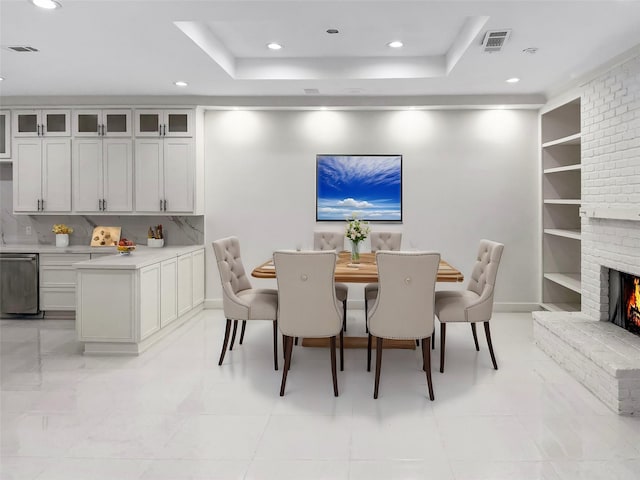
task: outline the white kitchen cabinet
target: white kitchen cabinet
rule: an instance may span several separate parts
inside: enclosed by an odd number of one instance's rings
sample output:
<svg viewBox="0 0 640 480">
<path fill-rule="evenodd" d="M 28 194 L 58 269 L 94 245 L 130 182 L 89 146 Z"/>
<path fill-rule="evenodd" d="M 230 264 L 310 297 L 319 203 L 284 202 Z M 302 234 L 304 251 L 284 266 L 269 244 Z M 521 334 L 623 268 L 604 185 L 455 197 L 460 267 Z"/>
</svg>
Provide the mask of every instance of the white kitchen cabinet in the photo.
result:
<svg viewBox="0 0 640 480">
<path fill-rule="evenodd" d="M 41 253 L 39 257 L 39 296 L 40 310 L 47 311 L 74 311 L 76 307 L 76 273 L 73 267 L 74 263 L 90 259 L 90 254 L 71 254 L 67 253 L 55 254 L 45 254 Z"/>
<path fill-rule="evenodd" d="M 205 251 L 203 249 L 192 253 L 192 291 L 193 295 L 192 304 L 195 307 L 203 303 L 205 298 Z"/>
<path fill-rule="evenodd" d="M 70 110 L 66 109 L 32 109 L 28 110 L 13 110 L 13 137 L 54 137 L 59 136 L 66 137 L 70 136 L 71 131 L 70 126 Z"/>
<path fill-rule="evenodd" d="M 82 138 L 74 140 L 73 151 L 73 207 L 75 212 L 94 212 L 98 213 L 113 212 L 131 212 L 133 208 L 133 147 L 132 140 L 127 138 Z"/>
<path fill-rule="evenodd" d="M 13 196 L 15 212 L 71 212 L 71 163 L 70 138 L 25 138 L 15 141 L 15 160 L 13 164 Z"/>
<path fill-rule="evenodd" d="M 193 139 L 187 138 L 149 139 L 135 139 L 135 211 L 141 213 L 194 213 L 194 164 L 195 160 Z"/>
<path fill-rule="evenodd" d="M 178 282 L 177 266 L 178 264 L 176 258 L 163 261 L 160 265 L 161 271 L 160 294 L 161 301 L 160 318 L 160 324 L 163 328 L 178 318 L 177 298 Z"/>
<path fill-rule="evenodd" d="M 139 109 L 135 111 L 135 137 L 193 137 L 193 109 Z"/>
<path fill-rule="evenodd" d="M 204 262 L 203 246 L 191 247 L 166 247 L 162 249 L 140 249 L 130 256 L 113 255 L 88 262 L 81 262 L 73 265 L 77 272 L 77 295 L 76 328 L 78 340 L 84 343 L 84 353 L 89 354 L 138 354 L 191 318 L 202 309 L 202 303 L 194 304 L 192 299 L 193 260 Z M 178 313 L 180 298 L 188 296 L 190 308 Z M 181 282 L 183 275 L 188 275 L 189 281 Z M 204 270 L 204 264 L 197 271 Z"/>
<path fill-rule="evenodd" d="M 131 118 L 131 109 L 83 109 L 73 111 L 73 133 L 74 137 L 132 137 Z"/>
<path fill-rule="evenodd" d="M 0 110 L 0 159 L 6 159 L 11 158 L 11 112 L 8 110 Z"/>
<path fill-rule="evenodd" d="M 192 254 L 190 253 L 185 255 L 179 256 L 177 260 L 178 264 L 177 271 L 178 286 L 177 291 L 177 301 L 178 315 L 182 315 L 190 310 L 193 306 L 193 267 Z"/>
</svg>

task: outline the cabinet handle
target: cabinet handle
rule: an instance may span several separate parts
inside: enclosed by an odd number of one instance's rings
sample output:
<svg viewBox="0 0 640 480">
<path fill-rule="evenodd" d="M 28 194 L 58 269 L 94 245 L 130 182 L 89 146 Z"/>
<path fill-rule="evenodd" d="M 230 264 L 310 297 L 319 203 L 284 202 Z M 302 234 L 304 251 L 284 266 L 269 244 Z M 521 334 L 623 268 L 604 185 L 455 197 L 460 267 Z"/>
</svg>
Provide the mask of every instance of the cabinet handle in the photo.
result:
<svg viewBox="0 0 640 480">
<path fill-rule="evenodd" d="M 105 127 L 103 123 L 101 127 L 102 132 L 102 136 L 105 136 Z"/>
<path fill-rule="evenodd" d="M 40 136 L 40 126 L 41 125 L 37 124 L 37 136 Z"/>
<path fill-rule="evenodd" d="M 160 208 L 159 208 L 161 212 L 163 209 L 163 202 L 161 198 L 160 200 Z"/>
<path fill-rule="evenodd" d="M 41 199 L 41 211 L 44 211 L 45 209 L 45 203 L 44 199 Z"/>
<path fill-rule="evenodd" d="M 164 211 L 168 210 L 167 209 L 167 201 L 165 198 L 164 203 Z"/>
<path fill-rule="evenodd" d="M 161 124 L 159 124 L 159 136 L 162 136 L 162 129 L 163 125 Z"/>
<path fill-rule="evenodd" d="M 163 136 L 166 136 L 166 124 L 164 124 L 163 127 Z"/>
<path fill-rule="evenodd" d="M 102 200 L 103 207 L 103 211 L 106 211 L 107 205 L 107 203 L 105 199 Z"/>
<path fill-rule="evenodd" d="M 46 125 L 42 124 L 40 126 L 40 136 L 45 136 L 45 126 Z"/>
<path fill-rule="evenodd" d="M 40 199 L 37 199 L 37 211 L 40 211 Z"/>
<path fill-rule="evenodd" d="M 99 209 L 101 212 L 102 208 L 102 201 L 103 200 L 99 199 Z"/>
</svg>

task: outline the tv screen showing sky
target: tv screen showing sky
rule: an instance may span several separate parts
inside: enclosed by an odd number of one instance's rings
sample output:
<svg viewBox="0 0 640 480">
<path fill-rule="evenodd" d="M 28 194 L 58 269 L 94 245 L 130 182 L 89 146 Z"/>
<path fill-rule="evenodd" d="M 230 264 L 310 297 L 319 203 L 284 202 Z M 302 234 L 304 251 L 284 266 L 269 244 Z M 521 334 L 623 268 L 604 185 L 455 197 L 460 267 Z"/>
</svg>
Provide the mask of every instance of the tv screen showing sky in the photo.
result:
<svg viewBox="0 0 640 480">
<path fill-rule="evenodd" d="M 363 220 L 374 221 L 402 221 L 402 155 L 324 155 L 317 155 L 317 182 L 316 221 L 330 221 L 345 220 L 353 216 Z"/>
</svg>

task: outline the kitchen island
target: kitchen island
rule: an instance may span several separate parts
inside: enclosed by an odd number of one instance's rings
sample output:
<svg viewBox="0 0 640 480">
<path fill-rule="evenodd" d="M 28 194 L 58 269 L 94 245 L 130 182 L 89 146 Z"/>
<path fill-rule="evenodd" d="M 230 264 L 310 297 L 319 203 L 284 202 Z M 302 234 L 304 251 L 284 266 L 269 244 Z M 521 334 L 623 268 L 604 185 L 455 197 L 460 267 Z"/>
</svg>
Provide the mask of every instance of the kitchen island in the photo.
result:
<svg viewBox="0 0 640 480">
<path fill-rule="evenodd" d="M 76 275 L 76 328 L 78 341 L 84 343 L 84 354 L 139 354 L 202 310 L 204 299 L 204 246 L 193 246 L 154 248 L 139 247 L 130 255 L 112 255 L 93 260 L 75 263 Z"/>
</svg>

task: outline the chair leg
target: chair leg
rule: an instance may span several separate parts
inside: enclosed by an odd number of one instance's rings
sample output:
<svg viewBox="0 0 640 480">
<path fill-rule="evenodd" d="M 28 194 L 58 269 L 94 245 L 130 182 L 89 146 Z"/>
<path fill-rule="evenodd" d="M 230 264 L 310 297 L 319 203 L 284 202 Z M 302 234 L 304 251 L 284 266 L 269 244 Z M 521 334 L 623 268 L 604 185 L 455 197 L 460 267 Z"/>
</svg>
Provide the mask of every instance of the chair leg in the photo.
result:
<svg viewBox="0 0 640 480">
<path fill-rule="evenodd" d="M 420 340 L 418 339 L 415 340 L 416 346 L 416 347 L 420 347 Z"/>
<path fill-rule="evenodd" d="M 343 304 L 343 331 L 346 332 L 347 330 L 347 301 L 346 299 L 342 302 Z"/>
<path fill-rule="evenodd" d="M 443 373 L 444 371 L 445 350 L 446 330 L 446 323 L 441 323 L 440 326 L 441 326 L 440 331 L 441 329 L 441 339 L 440 366 L 440 372 Z"/>
<path fill-rule="evenodd" d="M 489 323 L 489 321 L 485 321 L 484 324 L 485 333 L 493 365 L 495 370 L 499 369 L 498 368 L 493 349 L 491 338 Z"/>
<path fill-rule="evenodd" d="M 365 295 L 364 305 L 365 309 L 365 327 L 366 333 L 369 333 L 368 324 L 368 301 Z"/>
<path fill-rule="evenodd" d="M 237 319 L 236 321 L 235 319 L 233 322 L 233 331 L 230 345 L 229 350 L 233 350 L 234 343 L 235 341 L 238 323 Z"/>
<path fill-rule="evenodd" d="M 435 348 L 435 339 L 436 341 L 435 328 L 433 334 L 432 332 L 431 341 L 431 347 L 433 351 Z"/>
<path fill-rule="evenodd" d="M 369 332 L 368 336 L 367 349 L 367 371 L 370 372 L 371 370 L 371 354 L 372 340 L 372 336 Z"/>
<path fill-rule="evenodd" d="M 374 390 L 374 399 L 378 398 L 379 385 L 381 365 L 382 361 L 382 353 L 383 347 L 382 349 L 383 340 L 381 337 L 377 337 L 376 346 L 376 368 Z"/>
<path fill-rule="evenodd" d="M 331 363 L 331 367 L 333 380 L 333 384 L 334 396 L 338 396 L 337 374 L 336 367 L 336 336 L 332 336 L 330 339 Z"/>
<path fill-rule="evenodd" d="M 278 334 L 277 321 L 273 321 L 273 340 L 274 362 L 274 368 L 277 372 L 278 368 Z M 283 350 L 284 348 L 284 343 L 283 345 Z"/>
<path fill-rule="evenodd" d="M 242 324 L 241 333 L 239 341 L 239 344 L 242 346 L 245 333 L 246 325 L 247 321 L 243 319 Z"/>
<path fill-rule="evenodd" d="M 469 325 L 471 325 L 472 332 L 475 345 L 476 351 L 479 351 L 479 346 L 477 336 L 476 328 L 476 324 L 477 323 L 473 322 Z"/>
<path fill-rule="evenodd" d="M 231 320 L 227 319 L 226 323 L 225 332 L 222 349 L 221 354 L 219 360 L 219 366 L 222 365 L 226 351 L 229 338 L 229 336 L 231 328 Z"/>
<path fill-rule="evenodd" d="M 340 371 L 344 371 L 344 334 L 342 330 L 340 333 Z"/>
<path fill-rule="evenodd" d="M 295 337 L 294 343 L 297 347 L 298 343 L 298 338 L 300 337 Z"/>
<path fill-rule="evenodd" d="M 283 373 L 280 392 L 280 396 L 284 396 L 285 389 L 287 376 L 290 365 L 292 349 L 293 345 L 293 338 L 288 336 L 284 336 L 284 342 L 283 349 L 285 352 L 285 364 L 283 368 Z"/>
<path fill-rule="evenodd" d="M 429 393 L 429 397 L 432 402 L 434 399 L 431 371 L 431 352 L 429 348 L 429 337 L 426 343 L 423 338 L 422 342 L 423 364 L 423 368 L 426 373 L 427 383 Z"/>
</svg>

